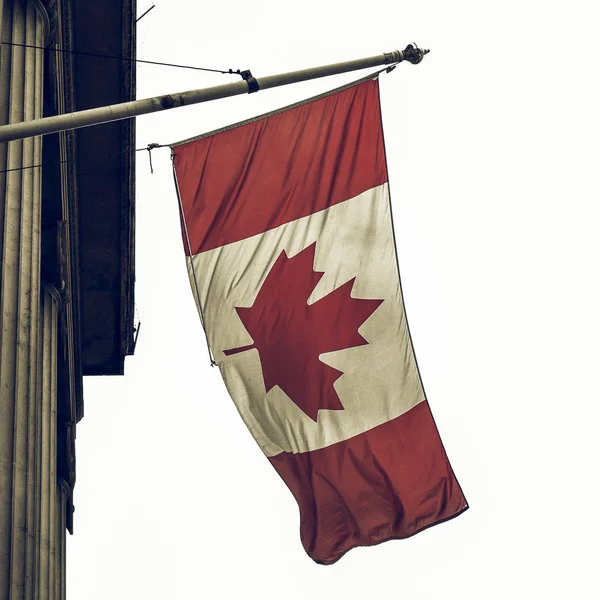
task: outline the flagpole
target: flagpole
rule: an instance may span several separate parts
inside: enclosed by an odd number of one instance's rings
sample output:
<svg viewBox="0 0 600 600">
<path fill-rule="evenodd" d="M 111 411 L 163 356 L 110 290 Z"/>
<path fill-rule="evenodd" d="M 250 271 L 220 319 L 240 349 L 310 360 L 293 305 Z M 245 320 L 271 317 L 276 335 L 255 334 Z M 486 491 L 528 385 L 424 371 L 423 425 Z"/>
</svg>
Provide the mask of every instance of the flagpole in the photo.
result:
<svg viewBox="0 0 600 600">
<path fill-rule="evenodd" d="M 429 50 L 424 50 L 410 44 L 402 51 L 395 51 L 365 58 L 264 77 L 254 78 L 249 70 L 242 72 L 243 81 L 222 85 L 122 103 L 29 121 L 0 126 L 0 142 L 8 142 L 38 135 L 50 134 L 135 117 L 146 114 L 253 92 L 348 72 L 385 65 L 391 66 L 404 61 L 417 65 Z"/>
</svg>

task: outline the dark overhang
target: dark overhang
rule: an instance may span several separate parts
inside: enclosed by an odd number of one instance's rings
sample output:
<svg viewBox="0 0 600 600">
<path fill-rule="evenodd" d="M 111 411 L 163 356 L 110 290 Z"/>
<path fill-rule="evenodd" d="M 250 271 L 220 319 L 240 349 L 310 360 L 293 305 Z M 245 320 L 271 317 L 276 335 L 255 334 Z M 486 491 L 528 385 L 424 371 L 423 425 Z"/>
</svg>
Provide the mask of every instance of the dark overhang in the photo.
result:
<svg viewBox="0 0 600 600">
<path fill-rule="evenodd" d="M 124 373 L 124 357 L 133 353 L 134 337 L 134 273 L 135 121 L 131 119 L 77 130 L 75 136 L 76 187 L 78 235 L 79 309 L 80 319 L 81 361 L 83 375 L 116 375 Z M 72 49 L 76 52 L 72 59 L 72 87 L 74 111 L 123 102 L 135 99 L 135 1 L 107 0 L 96 2 L 85 0 L 72 0 Z M 119 60 L 91 56 L 77 53 L 92 53 L 124 58 Z"/>
</svg>

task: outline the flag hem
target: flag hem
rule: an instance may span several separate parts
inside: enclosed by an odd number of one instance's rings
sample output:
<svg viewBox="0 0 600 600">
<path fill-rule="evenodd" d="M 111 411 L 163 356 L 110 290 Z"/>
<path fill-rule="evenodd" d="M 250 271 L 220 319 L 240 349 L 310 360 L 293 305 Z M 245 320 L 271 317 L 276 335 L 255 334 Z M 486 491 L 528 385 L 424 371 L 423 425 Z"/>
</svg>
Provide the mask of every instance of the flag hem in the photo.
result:
<svg viewBox="0 0 600 600">
<path fill-rule="evenodd" d="M 349 552 L 354 549 L 363 547 L 366 548 L 376 546 L 386 542 L 398 540 L 409 539 L 418 534 L 437 525 L 445 523 L 459 516 L 468 510 L 470 507 L 465 497 L 465 506 L 454 514 L 448 516 L 423 526 L 419 528 L 407 535 L 403 536 L 394 536 L 379 540 L 374 541 L 371 543 L 358 543 L 350 546 L 346 549 L 338 556 L 332 560 L 322 561 L 313 559 L 308 555 L 316 564 L 327 566 L 335 564 Z"/>
</svg>

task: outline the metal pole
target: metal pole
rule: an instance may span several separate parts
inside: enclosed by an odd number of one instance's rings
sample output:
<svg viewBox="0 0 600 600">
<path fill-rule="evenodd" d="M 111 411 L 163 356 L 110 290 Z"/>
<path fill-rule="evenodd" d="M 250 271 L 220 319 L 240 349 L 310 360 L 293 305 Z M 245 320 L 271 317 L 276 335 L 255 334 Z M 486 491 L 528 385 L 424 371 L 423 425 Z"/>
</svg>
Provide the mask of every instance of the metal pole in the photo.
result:
<svg viewBox="0 0 600 600">
<path fill-rule="evenodd" d="M 429 50 L 422 50 L 409 44 L 404 51 L 397 51 L 360 59 L 255 79 L 248 70 L 242 74 L 244 81 L 207 88 L 117 104 L 29 121 L 0 126 L 0 142 L 5 142 L 110 122 L 183 106 L 210 101 L 290 84 L 382 65 L 393 65 L 406 60 L 416 65 Z"/>
</svg>

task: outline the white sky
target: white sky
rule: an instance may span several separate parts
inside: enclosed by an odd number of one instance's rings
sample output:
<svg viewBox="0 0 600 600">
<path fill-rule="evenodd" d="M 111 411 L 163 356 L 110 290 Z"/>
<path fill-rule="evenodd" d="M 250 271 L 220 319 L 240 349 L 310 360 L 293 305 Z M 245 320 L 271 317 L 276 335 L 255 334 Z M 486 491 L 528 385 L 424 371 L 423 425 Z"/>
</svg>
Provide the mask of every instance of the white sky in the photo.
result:
<svg viewBox="0 0 600 600">
<path fill-rule="evenodd" d="M 296 600 L 403 598 L 414 600 L 453 599 L 598 598 L 597 541 L 600 534 L 597 423 L 600 416 L 598 379 L 599 341 L 598 225 L 600 112 L 598 11 L 596 2 L 434 0 L 381 4 L 319 0 L 198 3 L 187 0 L 156 0 L 156 8 L 138 23 L 138 58 L 226 69 L 250 69 L 259 76 L 398 50 L 413 40 L 433 51 L 419 66 L 403 64 L 380 81 L 400 265 L 408 317 L 425 388 L 450 459 L 472 508 L 463 515 L 409 539 L 352 551 L 332 567 L 315 565 L 300 544 L 298 510 L 294 499 L 248 433 L 229 398 L 216 368 L 210 368 L 204 339 L 187 279 L 168 149 L 154 151 L 152 176 L 145 153 L 138 154 L 136 246 L 137 260 L 136 305 L 143 323 L 135 356 L 126 360 L 126 377 L 85 379 L 85 419 L 78 425 L 75 535 L 68 539 L 68 595 L 72 600 L 281 598 Z M 362 76 L 356 73 L 138 118 L 138 146 L 177 141 L 297 101 Z M 235 77 L 142 65 L 138 69 L 138 98 L 235 81 Z M 139 15 L 152 4 L 139 0 Z"/>
</svg>

